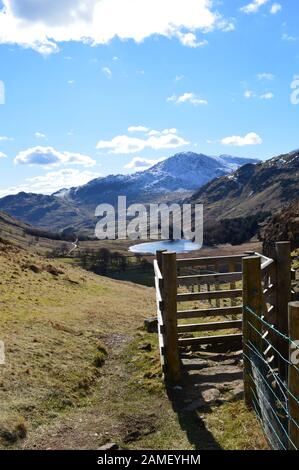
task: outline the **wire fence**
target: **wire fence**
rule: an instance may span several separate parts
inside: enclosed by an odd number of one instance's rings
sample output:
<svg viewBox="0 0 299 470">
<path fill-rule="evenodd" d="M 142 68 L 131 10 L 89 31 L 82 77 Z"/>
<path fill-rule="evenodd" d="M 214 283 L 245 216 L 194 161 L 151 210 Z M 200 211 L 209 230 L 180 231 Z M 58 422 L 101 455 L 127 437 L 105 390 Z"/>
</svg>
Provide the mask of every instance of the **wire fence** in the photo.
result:
<svg viewBox="0 0 299 470">
<path fill-rule="evenodd" d="M 248 326 L 251 331 L 248 338 L 244 338 L 244 369 L 250 380 L 251 402 L 271 447 L 276 450 L 299 450 L 297 439 L 293 437 L 299 430 L 299 396 L 294 395 L 290 388 L 288 378 L 291 372 L 296 374 L 296 381 L 299 381 L 299 363 L 290 359 L 294 356 L 286 357 L 277 348 L 277 339 L 285 341 L 294 352 L 299 352 L 299 345 L 287 335 L 283 333 L 274 325 L 268 322 L 265 317 L 260 315 L 248 306 L 244 306 Z M 278 366 L 283 361 L 288 372 L 284 378 Z M 297 411 L 294 413 L 294 406 Z"/>
</svg>

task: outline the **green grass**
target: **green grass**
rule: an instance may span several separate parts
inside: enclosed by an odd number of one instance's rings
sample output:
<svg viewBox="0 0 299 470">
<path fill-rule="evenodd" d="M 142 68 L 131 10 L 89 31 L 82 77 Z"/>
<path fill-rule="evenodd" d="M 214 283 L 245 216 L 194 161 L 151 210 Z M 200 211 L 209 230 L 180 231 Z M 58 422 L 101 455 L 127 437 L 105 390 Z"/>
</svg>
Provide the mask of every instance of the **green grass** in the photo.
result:
<svg viewBox="0 0 299 470">
<path fill-rule="evenodd" d="M 151 268 L 145 271 L 137 267 L 135 268 L 131 268 L 123 272 L 108 272 L 107 276 L 121 281 L 126 281 L 135 283 L 150 287 L 154 287 L 154 282 L 153 269 Z"/>
</svg>

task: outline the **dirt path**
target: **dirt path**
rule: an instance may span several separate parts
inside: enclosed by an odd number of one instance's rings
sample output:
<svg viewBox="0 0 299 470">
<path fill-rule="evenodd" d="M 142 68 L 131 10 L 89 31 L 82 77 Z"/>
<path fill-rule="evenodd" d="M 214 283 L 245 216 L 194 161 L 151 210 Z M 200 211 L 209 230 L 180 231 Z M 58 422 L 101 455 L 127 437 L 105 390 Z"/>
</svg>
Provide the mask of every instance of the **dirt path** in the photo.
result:
<svg viewBox="0 0 299 470">
<path fill-rule="evenodd" d="M 248 415 L 247 422 L 243 419 L 246 414 L 241 399 L 243 394 L 242 371 L 242 357 L 241 352 L 227 354 L 202 352 L 198 353 L 187 352 L 183 356 L 185 375 L 181 385 L 169 388 L 167 397 L 162 384 L 154 377 L 150 384 L 151 390 L 145 390 L 143 381 L 134 375 L 139 367 L 138 361 L 145 357 L 153 363 L 153 353 L 142 350 L 144 337 L 137 340 L 135 347 L 131 348 L 129 338 L 123 335 L 114 334 L 103 340 L 113 345 L 114 352 L 102 370 L 97 389 L 88 406 L 72 410 L 61 416 L 50 426 L 45 425 L 36 429 L 24 443 L 23 449 L 96 449 L 109 442 L 117 442 L 121 448 L 138 449 L 210 449 L 215 450 L 225 448 L 215 430 L 231 433 L 232 442 L 236 438 L 236 448 L 266 448 L 266 444 L 252 415 Z M 233 422 L 230 415 L 234 410 L 241 415 L 241 421 L 236 424 L 238 430 L 225 429 L 226 419 Z M 252 428 L 247 430 L 249 442 L 242 436 L 243 443 L 238 442 L 239 434 L 244 432 L 244 426 Z M 232 407 L 226 412 L 226 405 Z M 137 362 L 136 367 L 131 365 Z M 146 373 L 142 377 L 150 375 Z"/>
<path fill-rule="evenodd" d="M 47 424 L 39 427 L 34 431 L 30 433 L 30 437 L 25 440 L 22 448 L 25 449 L 96 449 L 105 443 L 120 437 L 119 423 L 114 411 L 111 401 L 112 396 L 119 387 L 121 387 L 121 383 L 128 380 L 127 372 L 120 358 L 121 352 L 131 339 L 128 335 L 115 333 L 110 335 L 103 335 L 102 339 L 104 344 L 108 347 L 111 352 L 106 363 L 101 370 L 95 394 L 91 396 L 88 405 L 81 408 L 77 407 L 60 416 L 51 425 Z"/>
<path fill-rule="evenodd" d="M 185 375 L 183 383 L 183 394 L 185 401 L 191 402 L 186 406 L 187 410 L 200 409 L 206 409 L 214 404 L 219 405 L 226 402 L 243 398 L 243 370 L 242 351 L 228 353 L 198 352 L 187 352 L 182 355 L 182 360 L 184 367 Z"/>
</svg>

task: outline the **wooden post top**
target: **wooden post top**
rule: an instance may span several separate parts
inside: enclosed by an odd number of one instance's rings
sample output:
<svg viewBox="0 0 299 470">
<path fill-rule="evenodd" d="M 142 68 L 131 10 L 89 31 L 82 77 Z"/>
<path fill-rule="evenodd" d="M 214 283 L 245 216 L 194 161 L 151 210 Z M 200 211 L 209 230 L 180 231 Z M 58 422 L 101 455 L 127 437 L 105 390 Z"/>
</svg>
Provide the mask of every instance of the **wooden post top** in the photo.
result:
<svg viewBox="0 0 299 470">
<path fill-rule="evenodd" d="M 289 307 L 293 308 L 296 312 L 297 309 L 299 309 L 299 301 L 291 301 L 293 302 L 289 302 Z"/>
<path fill-rule="evenodd" d="M 276 245 L 276 246 L 291 245 L 291 242 L 289 241 L 279 241 L 275 243 Z"/>
<path fill-rule="evenodd" d="M 156 253 L 156 259 L 158 263 L 160 270 L 162 270 L 162 257 L 163 253 L 167 250 L 157 250 Z"/>
<path fill-rule="evenodd" d="M 168 250 L 162 249 L 164 250 L 157 250 L 156 253 L 157 257 L 160 253 L 161 254 L 167 251 Z"/>
</svg>

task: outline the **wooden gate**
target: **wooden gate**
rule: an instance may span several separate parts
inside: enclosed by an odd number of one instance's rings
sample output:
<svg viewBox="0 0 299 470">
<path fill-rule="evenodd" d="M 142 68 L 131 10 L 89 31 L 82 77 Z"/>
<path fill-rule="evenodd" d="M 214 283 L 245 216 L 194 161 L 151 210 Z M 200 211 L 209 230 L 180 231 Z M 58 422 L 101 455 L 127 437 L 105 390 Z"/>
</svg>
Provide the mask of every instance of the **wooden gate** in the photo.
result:
<svg viewBox="0 0 299 470">
<path fill-rule="evenodd" d="M 286 242 L 277 242 L 275 260 L 254 252 L 247 252 L 232 256 L 225 256 L 177 259 L 176 253 L 162 251 L 158 251 L 154 263 L 159 338 L 161 361 L 166 377 L 174 382 L 180 380 L 181 374 L 180 351 L 181 347 L 190 347 L 194 348 L 211 345 L 222 345 L 228 349 L 234 346 L 242 346 L 243 311 L 243 287 L 242 259 L 255 256 L 260 258 L 263 278 L 264 296 L 268 304 L 266 315 L 268 319 L 277 317 L 278 325 L 282 332 L 287 330 L 287 306 L 291 293 L 290 243 Z M 252 278 L 256 275 L 252 272 Z"/>
</svg>

